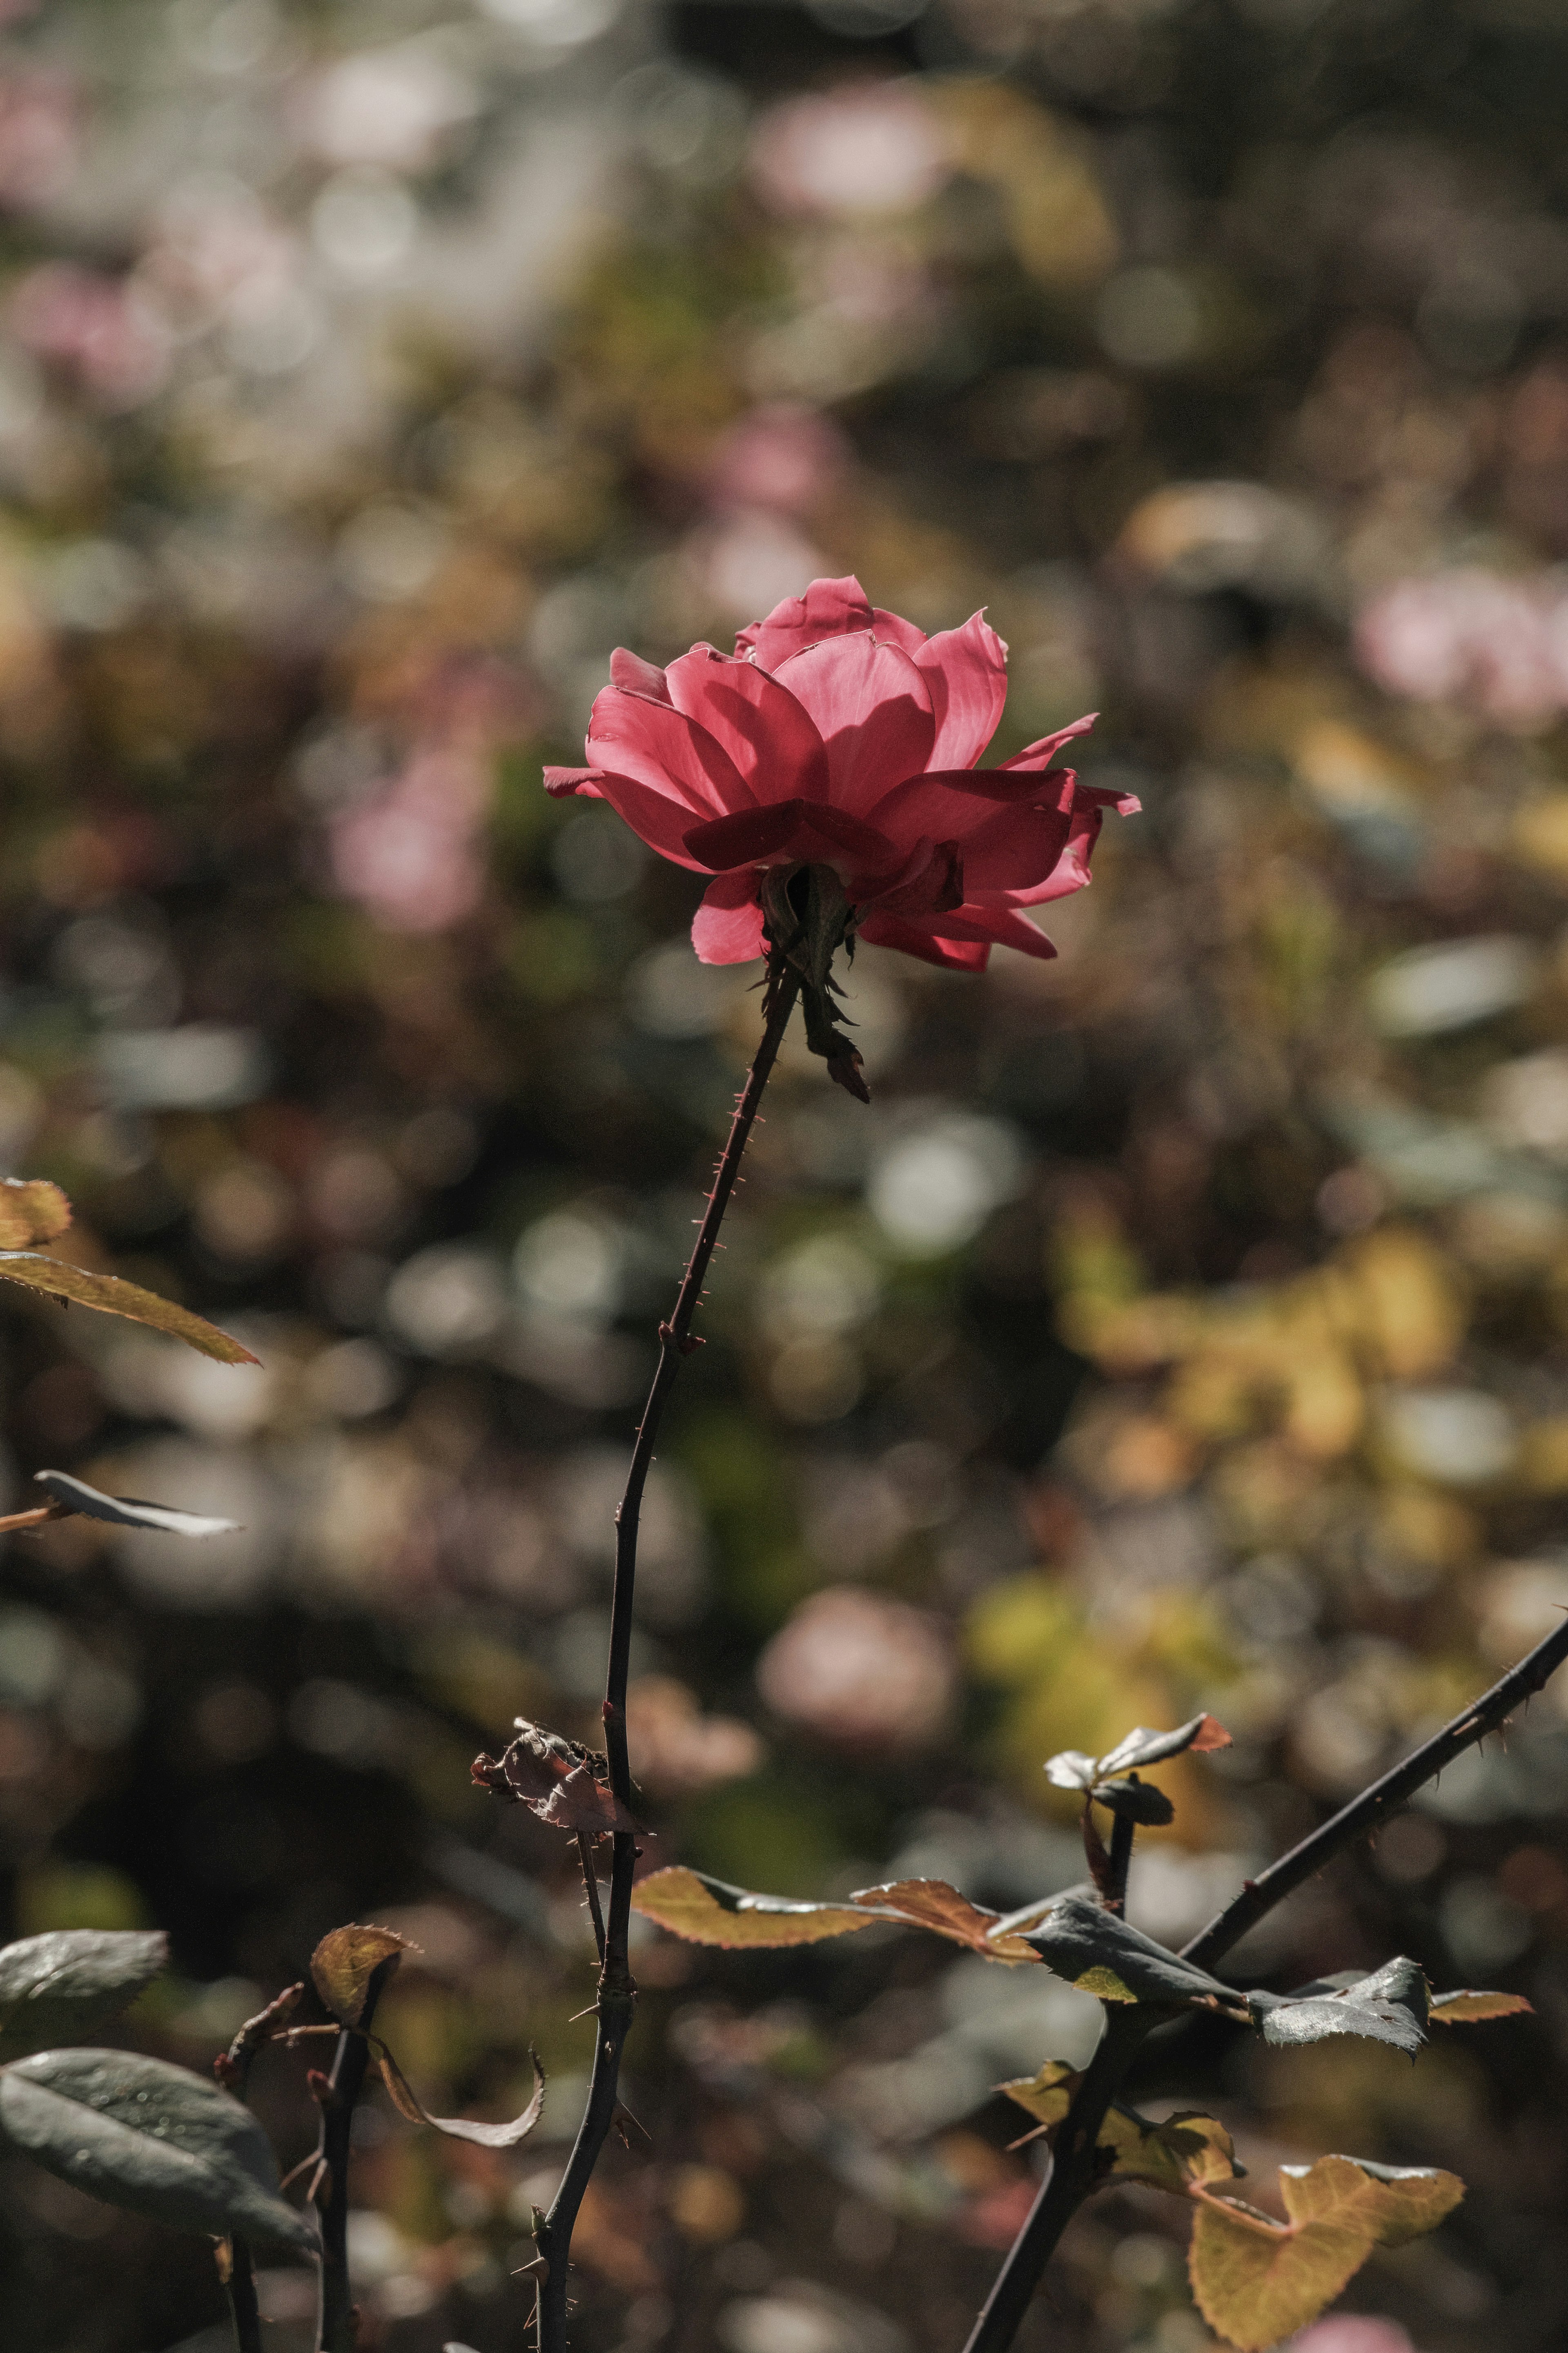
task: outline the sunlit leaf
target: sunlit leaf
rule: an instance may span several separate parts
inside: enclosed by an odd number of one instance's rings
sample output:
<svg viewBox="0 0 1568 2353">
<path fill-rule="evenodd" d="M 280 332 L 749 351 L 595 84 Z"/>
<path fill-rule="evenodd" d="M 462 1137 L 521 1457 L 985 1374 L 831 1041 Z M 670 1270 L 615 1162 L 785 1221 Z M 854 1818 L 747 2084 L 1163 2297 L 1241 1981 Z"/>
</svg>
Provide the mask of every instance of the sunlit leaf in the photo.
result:
<svg viewBox="0 0 1568 2353">
<path fill-rule="evenodd" d="M 167 1963 L 167 1939 L 161 1932 L 79 1930 L 49 1932 L 0 1947 L 0 2059 L 11 2059 L 94 2031 L 121 2013 Z"/>
<path fill-rule="evenodd" d="M 393 2052 L 382 2038 L 373 2035 L 371 2039 L 390 2098 L 405 2121 L 429 2126 L 448 2137 L 495 2149 L 515 2147 L 531 2132 L 542 2116 L 545 2085 L 544 2073 L 536 2056 L 531 2056 L 535 2089 L 527 2108 L 512 2120 L 493 2123 L 467 2118 L 436 2116 L 426 2109 L 407 2082 Z"/>
<path fill-rule="evenodd" d="M 1020 1936 L 1009 1933 L 1003 1916 L 973 1904 L 944 1881 L 927 1879 L 911 1879 L 856 1891 L 849 1900 L 855 1906 L 868 1908 L 881 1916 L 928 1929 L 989 1957 L 1026 1962 L 1037 1959 L 1033 1950 Z"/>
<path fill-rule="evenodd" d="M 315 2228 L 279 2197 L 276 2165 L 267 2137 L 247 2110 L 209 2079 L 141 2053 L 89 2049 L 45 2052 L 0 2069 L 0 2134 L 8 2144 L 79 2189 L 182 2230 L 314 2249 Z"/>
<path fill-rule="evenodd" d="M 1280 2186 L 1289 2221 L 1282 2225 L 1236 2200 L 1221 2200 L 1202 2189 L 1189 2254 L 1189 2272 L 1195 2300 L 1208 2325 L 1244 2353 L 1259 2353 L 1309 2324 L 1354 2274 L 1374 2245 L 1398 2245 L 1432 2229 L 1464 2196 L 1464 2184 L 1451 2174 L 1427 2168 L 1394 2168 L 1331 2155 L 1308 2167 L 1280 2168 Z"/>
<path fill-rule="evenodd" d="M 179 1305 L 121 1278 L 89 1271 L 59 1260 L 31 1252 L 0 1250 L 0 1278 L 53 1297 L 121 1316 L 181 1340 L 219 1362 L 254 1364 L 260 1361 L 238 1341 Z"/>
<path fill-rule="evenodd" d="M 1185 2196 L 1190 2183 L 1228 2182 L 1245 2171 L 1237 2162 L 1230 2134 L 1218 2120 L 1199 2112 L 1184 2112 L 1154 2123 L 1122 2106 L 1112 2106 L 1100 2128 L 1097 2147 L 1114 2152 L 1113 2176 L 1136 2179 L 1173 2194 Z"/>
<path fill-rule="evenodd" d="M 43 1470 L 34 1475 L 37 1482 L 68 1512 L 120 1526 L 173 1534 L 196 1538 L 237 1531 L 239 1524 L 224 1519 L 203 1516 L 138 1499 L 110 1497 L 76 1477 L 53 1470 Z"/>
<path fill-rule="evenodd" d="M 1047 1760 L 1045 1768 L 1047 1779 L 1056 1787 L 1088 1791 L 1099 1777 L 1100 1760 L 1083 1752 L 1068 1750 L 1057 1754 Z"/>
<path fill-rule="evenodd" d="M 1353 2034 L 1378 2040 L 1415 2056 L 1425 2042 L 1429 1996 L 1424 1974 L 1415 1963 L 1400 1956 L 1372 1975 L 1352 1982 L 1340 1990 L 1321 1993 L 1305 1988 L 1300 1995 L 1281 1997 L 1258 1991 L 1247 1995 L 1248 2007 L 1268 2042 L 1282 2046 L 1300 2045 L 1339 2034 Z"/>
<path fill-rule="evenodd" d="M 1532 2012 L 1532 2005 L 1524 1996 L 1510 1993 L 1457 1989 L 1434 1997 L 1429 2007 L 1429 2021 L 1448 2025 L 1481 2021 Z"/>
<path fill-rule="evenodd" d="M 683 1866 L 671 1866 L 651 1873 L 633 1888 L 632 1908 L 685 1940 L 710 1946 L 781 1947 L 814 1942 L 868 1926 L 878 1915 L 868 1909 L 749 1893 Z"/>
<path fill-rule="evenodd" d="M 1175 2006 L 1218 2000 L 1229 2010 L 1241 1999 L 1233 1991 L 1089 1899 L 1069 1894 L 1061 1897 L 1037 1928 L 1029 1932 L 1026 1940 L 1056 1974 L 1103 2000 Z"/>
<path fill-rule="evenodd" d="M 71 1224 L 72 1211 L 68 1199 L 59 1187 L 44 1179 L 0 1178 L 0 1250 L 24 1250 L 56 1240 Z"/>
<path fill-rule="evenodd" d="M 1228 2132 L 1217 2120 L 1194 2111 L 1153 2123 L 1128 2107 L 1112 2106 L 1100 2125 L 1097 2145 L 1110 2160 L 1108 2171 L 1185 2197 L 1190 2182 L 1229 2181 L 1241 2173 Z M 1047 2062 L 1034 2076 L 1011 2080 L 996 2086 L 1049 2132 L 1060 2125 L 1083 2078 L 1065 2063 Z"/>
<path fill-rule="evenodd" d="M 362 2024 L 373 1978 L 384 1968 L 386 1978 L 395 1973 L 404 1953 L 416 1948 L 393 1931 L 373 1926 L 349 1925 L 330 1933 L 321 1940 L 310 1959 L 310 1975 L 324 2006 L 344 2025 L 354 2029 Z"/>
<path fill-rule="evenodd" d="M 1174 1731 L 1160 1732 L 1139 1726 L 1127 1735 L 1114 1748 L 1099 1760 L 1099 1777 L 1103 1778 L 1149 1767 L 1189 1750 L 1201 1755 L 1231 1746 L 1231 1736 L 1211 1715 L 1200 1715 Z"/>
<path fill-rule="evenodd" d="M 533 1808 L 540 1820 L 552 1827 L 580 1834 L 603 1835 L 636 1830 L 635 1821 L 615 1797 L 607 1783 L 597 1779 L 589 1765 L 584 1762 L 563 1778 L 545 1802 Z"/>
<path fill-rule="evenodd" d="M 1035 2075 L 1008 2080 L 994 2087 L 1023 2108 L 1039 2125 L 1050 2128 L 1060 2123 L 1083 2077 L 1065 2062 L 1047 2061 Z"/>
</svg>

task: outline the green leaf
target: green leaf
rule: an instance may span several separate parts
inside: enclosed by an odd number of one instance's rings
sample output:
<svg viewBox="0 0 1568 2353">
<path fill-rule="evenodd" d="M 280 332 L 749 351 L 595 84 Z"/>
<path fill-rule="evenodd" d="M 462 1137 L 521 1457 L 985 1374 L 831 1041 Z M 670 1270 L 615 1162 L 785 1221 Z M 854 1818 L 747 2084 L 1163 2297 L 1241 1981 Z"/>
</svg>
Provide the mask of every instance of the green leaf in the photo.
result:
<svg viewBox="0 0 1568 2353">
<path fill-rule="evenodd" d="M 1060 1898 L 1038 1927 L 1027 1933 L 1025 1940 L 1056 1974 L 1103 2000 L 1174 2006 L 1217 2000 L 1231 2010 L 1241 2000 L 1237 1994 L 1089 1899 L 1069 1894 Z"/>
<path fill-rule="evenodd" d="M 1249 1993 L 1247 2001 L 1268 2042 L 1281 2046 L 1300 2045 L 1338 2034 L 1355 2034 L 1383 2042 L 1415 2056 L 1425 2042 L 1429 1998 L 1425 1975 L 1415 1962 L 1400 1956 L 1378 1971 L 1336 1990 L 1322 1992 L 1310 1987 L 1294 1996 L 1280 1997 L 1263 1992 Z"/>
<path fill-rule="evenodd" d="M 0 2137 L 81 2190 L 179 2229 L 314 2250 L 317 2234 L 310 2223 L 279 2197 L 277 2170 L 268 2141 L 248 2111 L 214 2083 L 166 2062 L 132 2052 L 89 2049 L 45 2052 L 0 2069 Z"/>
<path fill-rule="evenodd" d="M 72 1216 L 70 1203 L 59 1187 L 44 1179 L 0 1178 L 0 1250 L 22 1250 L 55 1240 L 70 1226 Z"/>
<path fill-rule="evenodd" d="M 405 1952 L 416 1949 L 406 1939 L 385 1928 L 350 1925 L 329 1933 L 315 1947 L 310 1965 L 311 1978 L 322 2003 L 343 2026 L 357 2030 L 363 2018 L 374 1978 L 382 1970 L 381 1985 L 395 1971 Z"/>
<path fill-rule="evenodd" d="M 395 2106 L 406 2121 L 426 2125 L 447 2137 L 493 2149 L 510 2147 L 521 2142 L 539 2121 L 542 2109 L 546 2077 L 537 2057 L 531 2053 L 535 2090 L 525 2110 L 513 2120 L 498 2122 L 434 2116 L 426 2109 L 409 2084 L 391 2049 L 380 2036 L 368 2037 L 376 2053 L 384 2081 Z"/>
<path fill-rule="evenodd" d="M 138 1499 L 110 1497 L 75 1477 L 51 1469 L 36 1472 L 35 1481 L 69 1514 L 83 1515 L 111 1525 L 179 1535 L 194 1538 L 237 1531 L 238 1523 L 202 1516 Z"/>
<path fill-rule="evenodd" d="M 1465 2195 L 1458 2178 L 1436 2169 L 1388 2168 L 1336 2155 L 1322 2158 L 1310 2167 L 1283 2167 L 1279 2178 L 1289 2221 L 1283 2225 L 1237 2201 L 1220 2199 L 1200 2186 L 1193 2191 L 1200 2202 L 1189 2253 L 1189 2274 L 1195 2300 L 1208 2325 L 1244 2353 L 1259 2353 L 1308 2325 L 1344 2286 L 1375 2245 L 1398 2245 L 1432 2229 Z"/>
<path fill-rule="evenodd" d="M 260 1360 L 234 1338 L 177 1304 L 120 1278 L 94 1272 L 58 1260 L 33 1252 L 0 1250 L 0 1278 L 58 1299 L 113 1314 L 175 1337 L 218 1362 L 256 1364 Z"/>
<path fill-rule="evenodd" d="M 813 1942 L 868 1926 L 877 1915 L 869 1909 L 749 1893 L 683 1866 L 670 1866 L 649 1874 L 633 1888 L 632 1908 L 685 1940 L 710 1946 L 782 1947 Z"/>
<path fill-rule="evenodd" d="M 1464 1989 L 1457 1989 L 1433 1997 L 1429 2010 L 1429 2021 L 1448 2025 L 1488 2021 L 1508 2016 L 1532 2013 L 1532 2005 L 1525 1997 L 1517 1994 Z"/>
<path fill-rule="evenodd" d="M 92 2031 L 121 2013 L 167 1963 L 167 1938 L 160 1932 L 79 1930 L 50 1932 L 0 1947 L 0 2060 L 7 2060 Z"/>
</svg>

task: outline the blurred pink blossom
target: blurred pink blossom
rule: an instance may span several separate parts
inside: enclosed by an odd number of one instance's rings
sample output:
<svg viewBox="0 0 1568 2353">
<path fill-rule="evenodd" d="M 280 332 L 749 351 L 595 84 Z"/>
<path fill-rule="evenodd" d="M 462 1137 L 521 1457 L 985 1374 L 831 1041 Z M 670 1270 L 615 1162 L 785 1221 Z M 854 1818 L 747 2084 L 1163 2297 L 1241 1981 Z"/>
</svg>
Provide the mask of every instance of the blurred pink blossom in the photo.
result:
<svg viewBox="0 0 1568 2353">
<path fill-rule="evenodd" d="M 0 79 L 0 206 L 25 211 L 46 201 L 64 181 L 74 159 L 76 142 L 76 112 L 73 91 L 68 79 L 57 71 L 38 70 L 11 73 Z M 14 12 L 0 7 L 0 22 Z"/>
<path fill-rule="evenodd" d="M 751 158 L 752 177 L 765 203 L 780 214 L 839 216 L 910 210 L 925 201 L 946 178 L 949 164 L 938 123 L 909 81 L 869 81 L 783 101 L 763 113 L 754 132 Z"/>
<path fill-rule="evenodd" d="M 740 510 L 693 533 L 686 548 L 687 560 L 708 595 L 723 613 L 738 621 L 802 591 L 827 561 L 791 522 L 767 512 Z"/>
<path fill-rule="evenodd" d="M 765 509 L 782 514 L 800 514 L 817 505 L 839 483 L 850 467 L 851 450 L 847 438 L 834 419 L 813 407 L 779 401 L 760 406 L 731 426 L 715 445 L 709 460 L 706 480 L 707 494 L 715 507 Z"/>
<path fill-rule="evenodd" d="M 858 1588 L 837 1586 L 805 1601 L 763 1651 L 757 1670 L 758 1689 L 773 1713 L 848 1749 L 910 1750 L 928 1746 L 947 1728 L 955 1689 L 955 1667 L 940 1622 L 924 1611 Z"/>
<path fill-rule="evenodd" d="M 19 342 L 39 357 L 68 369 L 101 405 L 111 408 L 132 407 L 159 388 L 168 373 L 169 339 L 158 318 L 125 282 L 70 263 L 44 264 L 27 272 L 13 289 L 8 321 Z"/>
<path fill-rule="evenodd" d="M 1290 2340 L 1285 2353 L 1418 2353 L 1406 2331 L 1395 2322 L 1377 2317 L 1346 2315 L 1321 2319 Z"/>
<path fill-rule="evenodd" d="M 1462 700 L 1501 724 L 1539 724 L 1568 703 L 1568 582 L 1553 574 L 1510 579 L 1478 567 L 1463 567 L 1397 583 L 1363 607 L 1355 628 L 1355 654 L 1364 671 L 1387 691 L 1417 701 Z"/>
<path fill-rule="evenodd" d="M 489 764 L 477 750 L 428 745 L 416 752 L 397 777 L 332 820 L 329 830 L 331 869 L 338 889 L 364 906 L 386 928 L 410 934 L 445 929 L 473 911 L 482 893 L 485 874 L 476 839 L 489 800 Z"/>
</svg>

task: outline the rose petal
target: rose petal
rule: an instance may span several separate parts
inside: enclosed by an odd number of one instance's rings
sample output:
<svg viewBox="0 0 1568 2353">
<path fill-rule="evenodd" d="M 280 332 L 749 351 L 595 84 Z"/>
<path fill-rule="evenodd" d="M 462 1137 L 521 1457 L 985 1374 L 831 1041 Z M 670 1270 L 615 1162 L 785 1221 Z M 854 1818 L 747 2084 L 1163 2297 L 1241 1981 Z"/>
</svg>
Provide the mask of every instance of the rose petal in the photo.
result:
<svg viewBox="0 0 1568 2353">
<path fill-rule="evenodd" d="M 1095 807 L 1074 816 L 1065 846 L 1051 871 L 1038 883 L 1000 888 L 990 882 L 966 879 L 968 895 L 980 904 L 1001 904 L 1017 907 L 1040 904 L 1069 894 L 1089 884 L 1089 858 L 1102 824 L 1102 813 Z"/>
<path fill-rule="evenodd" d="M 725 871 L 741 865 L 797 858 L 808 861 L 836 862 L 846 856 L 871 875 L 895 875 L 904 861 L 902 855 L 881 832 L 839 808 L 796 798 L 689 828 L 683 838 L 689 852 L 711 871 Z"/>
<path fill-rule="evenodd" d="M 689 718 L 669 705 L 612 687 L 602 691 L 594 704 L 586 746 L 591 762 L 618 776 L 630 779 L 684 805 L 697 818 L 714 816 L 756 805 L 722 746 Z"/>
<path fill-rule="evenodd" d="M 1005 770 L 1043 769 L 1051 765 L 1057 752 L 1068 742 L 1088 733 L 1096 723 L 1100 714 L 1092 712 L 1049 736 L 1037 740 L 1001 765 Z"/>
<path fill-rule="evenodd" d="M 962 908 L 941 914 L 940 921 L 943 936 L 955 940 L 982 940 L 1005 945 L 1041 960 L 1053 960 L 1058 954 L 1053 943 L 1023 914 L 1011 905 L 966 900 Z"/>
<path fill-rule="evenodd" d="M 766 952 L 762 909 L 758 897 L 755 870 L 748 869 L 719 875 L 710 885 L 692 924 L 692 942 L 700 960 L 710 965 L 734 964 L 762 957 Z"/>
<path fill-rule="evenodd" d="M 989 744 L 1001 719 L 1006 697 L 1006 646 L 978 611 L 960 628 L 942 632 L 928 640 L 912 657 L 928 679 L 937 729 L 929 765 L 935 768 L 973 768 Z"/>
<path fill-rule="evenodd" d="M 926 633 L 904 618 L 881 608 L 872 608 L 872 632 L 879 641 L 897 646 L 917 659 L 928 641 Z"/>
<path fill-rule="evenodd" d="M 601 771 L 591 768 L 574 768 L 546 765 L 542 771 L 546 791 L 553 797 L 601 797 Z"/>
<path fill-rule="evenodd" d="M 669 702 L 671 699 L 663 670 L 626 649 L 617 647 L 610 656 L 610 673 L 612 684 L 624 691 L 639 693 L 662 702 Z"/>
<path fill-rule="evenodd" d="M 605 799 L 645 842 L 663 857 L 695 871 L 711 871 L 705 862 L 689 853 L 685 845 L 685 835 L 690 825 L 691 811 L 682 803 L 632 778 L 604 773 L 600 779 L 600 797 Z"/>
<path fill-rule="evenodd" d="M 827 639 L 791 657 L 782 667 L 780 681 L 809 713 L 826 746 L 832 797 L 837 805 L 862 815 L 895 784 L 920 774 L 928 765 L 935 730 L 927 680 L 907 653 L 859 633 Z"/>
<path fill-rule="evenodd" d="M 729 659 L 702 648 L 677 659 L 666 673 L 674 707 L 696 722 L 721 744 L 758 801 L 764 804 L 799 797 L 826 801 L 829 793 L 826 749 L 812 720 L 789 691 L 751 662 Z"/>
<path fill-rule="evenodd" d="M 859 937 L 870 944 L 887 946 L 945 968 L 979 972 L 985 970 L 990 947 L 967 940 L 951 939 L 922 928 L 914 922 L 901 916 L 872 914 L 859 925 Z"/>
<path fill-rule="evenodd" d="M 1054 809 L 994 810 L 986 823 L 971 833 L 961 845 L 966 897 L 974 898 L 1000 892 L 1013 892 L 1045 886 L 1055 877 L 1077 820 Z M 1075 888 L 1088 879 L 1086 871 L 1066 888 Z"/>
<path fill-rule="evenodd" d="M 909 776 L 862 812 L 866 820 L 898 840 L 921 837 L 963 842 L 991 826 L 999 817 L 1026 819 L 1043 807 L 1055 811 L 1055 796 L 1042 790 L 1042 779 L 1035 776 L 1013 776 L 996 769 L 956 769 Z M 1060 818 L 1064 837 L 1068 818 Z"/>
<path fill-rule="evenodd" d="M 736 654 L 749 652 L 760 668 L 772 672 L 786 658 L 826 638 L 851 630 L 869 630 L 873 614 L 859 582 L 851 575 L 840 578 L 815 580 L 802 596 L 783 600 L 762 622 L 751 625 L 736 637 Z"/>
</svg>

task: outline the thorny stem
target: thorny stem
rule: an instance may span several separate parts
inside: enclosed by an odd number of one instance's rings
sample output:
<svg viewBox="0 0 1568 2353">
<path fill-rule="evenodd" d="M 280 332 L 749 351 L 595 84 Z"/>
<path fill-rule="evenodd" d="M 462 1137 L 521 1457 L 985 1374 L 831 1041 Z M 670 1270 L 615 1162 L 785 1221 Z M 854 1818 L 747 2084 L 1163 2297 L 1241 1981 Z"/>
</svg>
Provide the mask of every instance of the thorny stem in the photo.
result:
<svg viewBox="0 0 1568 2353">
<path fill-rule="evenodd" d="M 591 1915 L 599 1961 L 602 1968 L 605 1957 L 605 1934 L 597 1877 L 594 1860 L 593 1842 L 586 1833 L 578 1832 L 576 1842 L 587 1904 Z"/>
<path fill-rule="evenodd" d="M 1464 1751 L 1502 1725 L 1517 1706 L 1539 1691 L 1568 1656 L 1568 1619 L 1479 1699 L 1408 1757 L 1361 1794 L 1250 1883 L 1182 1950 L 1181 1957 L 1203 1968 L 1211 1967 L 1282 1900 L 1363 1835 L 1373 1831 Z M 967 2341 L 963 2353 L 1006 2353 L 1065 2227 L 1095 2184 L 1094 2151 L 1100 2127 L 1142 2042 L 1158 2022 L 1133 2010 L 1106 2009 L 1102 2039 L 1058 2132 L 1052 2167 Z"/>
<path fill-rule="evenodd" d="M 331 2070 L 321 2094 L 321 2117 L 317 2152 L 321 2261 L 316 2353 L 355 2353 L 356 2320 L 348 2264 L 349 2164 L 353 2117 L 370 2059 L 368 2033 L 379 1997 L 390 1972 L 385 1962 L 371 1976 L 357 2030 L 345 2028 L 339 2033 Z"/>
<path fill-rule="evenodd" d="M 293 2012 L 303 1994 L 303 1983 L 289 1987 L 239 2028 L 227 2051 L 215 2061 L 214 2073 L 223 2088 L 242 2101 L 246 2096 L 251 2067 L 259 2046 Z M 237 2353 L 264 2353 L 261 2323 L 248 2241 L 236 2235 L 227 2241 L 227 2267 L 224 2279 Z"/>
<path fill-rule="evenodd" d="M 616 1552 L 604 1718 L 611 1792 L 628 1812 L 633 1802 L 626 1739 L 626 1707 L 640 1507 L 665 1404 L 685 1355 L 697 1345 L 690 1329 L 724 1214 L 734 1188 L 747 1141 L 802 981 L 776 956 L 770 965 L 763 1033 L 733 1117 L 696 1241 L 669 1319 L 659 1327 L 659 1357 L 638 1430 L 616 1522 Z M 634 1833 L 616 1833 L 598 1992 L 596 2044 L 588 2098 L 571 2158 L 551 2209 L 534 2233 L 542 2265 L 537 2293 L 539 2353 L 565 2353 L 571 2239 L 584 2193 L 616 2117 L 621 2053 L 634 2013 L 637 1991 L 627 1959 L 630 1905 L 637 1846 Z"/>
</svg>

